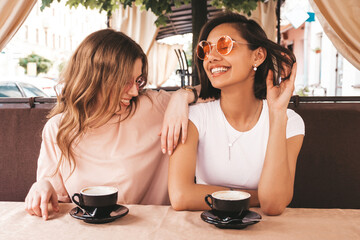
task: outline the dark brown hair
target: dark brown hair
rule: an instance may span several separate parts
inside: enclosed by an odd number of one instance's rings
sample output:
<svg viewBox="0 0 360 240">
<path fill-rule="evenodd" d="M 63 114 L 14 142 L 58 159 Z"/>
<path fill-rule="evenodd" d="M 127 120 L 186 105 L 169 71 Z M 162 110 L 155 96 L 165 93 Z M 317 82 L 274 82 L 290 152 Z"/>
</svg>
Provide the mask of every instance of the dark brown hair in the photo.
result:
<svg viewBox="0 0 360 240">
<path fill-rule="evenodd" d="M 285 68 L 291 69 L 292 65 L 297 61 L 294 55 L 289 49 L 283 47 L 267 38 L 266 34 L 259 24 L 252 20 L 248 19 L 242 15 L 230 12 L 226 12 L 218 15 L 206 23 L 201 30 L 198 42 L 206 40 L 211 31 L 217 26 L 226 23 L 230 23 L 249 44 L 248 47 L 251 51 L 263 46 L 267 53 L 266 58 L 262 64 L 256 70 L 254 84 L 254 93 L 256 98 L 261 99 L 266 99 L 266 77 L 270 69 L 274 72 L 273 79 L 274 86 L 279 84 L 280 73 L 283 73 Z M 204 99 L 211 98 L 220 99 L 221 90 L 213 87 L 203 67 L 203 60 L 200 60 L 195 54 L 194 58 L 201 84 L 201 88 L 200 97 Z M 282 80 L 287 80 L 292 72 L 286 72 L 287 76 L 282 76 Z"/>
</svg>

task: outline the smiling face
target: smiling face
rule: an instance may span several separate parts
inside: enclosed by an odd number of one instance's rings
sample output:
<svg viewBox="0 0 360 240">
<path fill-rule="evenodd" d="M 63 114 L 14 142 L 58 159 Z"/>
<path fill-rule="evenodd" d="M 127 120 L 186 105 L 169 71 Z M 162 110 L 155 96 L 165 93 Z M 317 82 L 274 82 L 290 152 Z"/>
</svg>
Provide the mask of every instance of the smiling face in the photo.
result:
<svg viewBox="0 0 360 240">
<path fill-rule="evenodd" d="M 232 51 L 227 55 L 222 55 L 217 52 L 214 45 L 208 57 L 203 62 L 204 69 L 213 87 L 224 90 L 225 88 L 232 87 L 236 85 L 242 85 L 245 83 L 247 86 L 252 87 L 254 79 L 253 63 L 254 55 L 253 51 L 249 49 L 247 44 L 240 44 L 243 43 L 247 43 L 245 39 L 243 39 L 237 29 L 231 24 L 225 23 L 217 26 L 212 30 L 208 36 L 207 41 L 212 44 L 216 44 L 217 40 L 224 35 L 230 36 L 235 42 L 234 42 Z"/>
<path fill-rule="evenodd" d="M 137 97 L 139 93 L 139 87 L 138 82 L 142 76 L 142 61 L 139 57 L 135 62 L 133 70 L 132 77 L 125 86 L 124 91 L 120 98 L 121 98 L 120 103 L 121 109 L 119 106 L 116 112 L 118 114 L 123 113 L 127 107 L 131 104 L 130 100 L 134 97 Z"/>
</svg>

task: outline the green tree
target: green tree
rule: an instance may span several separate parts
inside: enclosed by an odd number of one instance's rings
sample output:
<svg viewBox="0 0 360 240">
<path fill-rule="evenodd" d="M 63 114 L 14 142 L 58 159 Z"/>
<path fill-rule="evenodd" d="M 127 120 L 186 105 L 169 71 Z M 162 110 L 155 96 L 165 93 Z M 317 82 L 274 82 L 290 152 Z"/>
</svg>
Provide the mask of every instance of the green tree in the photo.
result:
<svg viewBox="0 0 360 240">
<path fill-rule="evenodd" d="M 19 65 L 25 69 L 25 73 L 27 73 L 27 64 L 30 62 L 35 62 L 37 65 L 37 75 L 40 73 L 47 73 L 51 67 L 52 66 L 52 62 L 48 59 L 45 58 L 34 53 L 31 54 L 24 58 L 20 58 L 19 61 Z"/>
<path fill-rule="evenodd" d="M 126 9 L 127 6 L 131 7 L 133 3 L 147 11 L 149 10 L 153 12 L 158 17 L 155 22 L 157 26 L 166 25 L 167 18 L 166 15 L 172 12 L 171 7 L 174 5 L 178 7 L 184 4 L 189 4 L 192 0 L 62 0 L 67 2 L 66 3 L 67 6 L 77 8 L 80 4 L 87 8 L 94 9 L 99 9 L 100 12 L 105 11 L 110 18 L 112 14 L 121 5 Z M 256 9 L 258 0 L 216 0 L 212 0 L 211 5 L 220 8 L 224 7 L 224 8 L 232 11 L 236 10 L 237 11 L 242 12 L 250 16 L 252 11 Z M 41 11 L 46 7 L 50 7 L 51 4 L 54 0 L 42 0 Z M 260 0 L 259 1 L 263 2 L 266 0 Z M 61 0 L 55 0 L 60 2 Z"/>
<path fill-rule="evenodd" d="M 67 63 L 68 62 L 65 61 L 61 62 L 58 66 L 58 70 L 60 74 L 64 69 Z"/>
</svg>

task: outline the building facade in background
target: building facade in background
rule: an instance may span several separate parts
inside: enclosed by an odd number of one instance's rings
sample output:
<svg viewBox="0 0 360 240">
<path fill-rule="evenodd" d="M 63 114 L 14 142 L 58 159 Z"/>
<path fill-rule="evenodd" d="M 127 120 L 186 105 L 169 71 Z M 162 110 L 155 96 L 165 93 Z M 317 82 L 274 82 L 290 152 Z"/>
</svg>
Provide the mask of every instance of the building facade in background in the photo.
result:
<svg viewBox="0 0 360 240">
<path fill-rule="evenodd" d="M 281 44 L 293 51 L 297 59 L 298 65 L 295 86 L 297 93 L 312 96 L 360 96 L 360 71 L 350 63 L 338 52 L 324 32 L 318 20 L 315 15 L 315 21 L 302 23 L 298 28 L 294 28 L 293 24 L 286 20 L 286 13 L 295 9 L 302 9 L 308 12 L 313 12 L 308 1 L 302 1 L 286 0 L 285 4 L 282 9 Z"/>
<path fill-rule="evenodd" d="M 97 10 L 86 9 L 82 6 L 70 9 L 62 0 L 61 4 L 54 0 L 50 8 L 45 8 L 44 11 L 40 11 L 41 0 L 39 0 L 34 7 L 26 20 L 14 37 L 0 53 L 0 75 L 3 78 L 16 76 L 20 77 L 25 75 L 24 69 L 18 65 L 19 59 L 25 57 L 30 54 L 34 53 L 44 57 L 52 61 L 53 65 L 49 72 L 45 75 L 50 78 L 57 78 L 59 74 L 59 68 L 68 60 L 72 53 L 83 39 L 91 33 L 97 30 L 106 28 L 106 12 L 101 13 Z"/>
<path fill-rule="evenodd" d="M 20 59 L 32 53 L 35 53 L 52 61 L 53 65 L 49 72 L 43 76 L 54 79 L 58 78 L 60 67 L 64 65 L 78 45 L 86 36 L 97 30 L 106 28 L 106 12 L 101 13 L 97 10 L 86 9 L 82 6 L 70 9 L 63 1 L 59 3 L 55 0 L 50 7 L 40 11 L 41 1 L 39 0 L 26 20 L 14 37 L 0 53 L 0 80 L 15 76 L 20 77 L 25 75 L 24 69 L 18 65 Z M 296 94 L 312 96 L 360 96 L 360 71 L 353 66 L 345 59 L 338 52 L 324 32 L 315 15 L 315 21 L 306 22 L 295 28 L 285 16 L 294 9 L 302 9 L 308 12 L 313 12 L 308 1 L 286 0 L 281 9 L 281 44 L 293 51 L 296 56 L 298 64 L 297 75 L 295 83 Z M 177 36 L 177 40 L 181 39 L 180 43 L 186 45 L 187 52 L 191 53 L 191 35 Z M 180 85 L 180 78 L 174 72 L 163 86 L 169 86 Z M 170 40 L 163 39 L 165 43 Z"/>
</svg>

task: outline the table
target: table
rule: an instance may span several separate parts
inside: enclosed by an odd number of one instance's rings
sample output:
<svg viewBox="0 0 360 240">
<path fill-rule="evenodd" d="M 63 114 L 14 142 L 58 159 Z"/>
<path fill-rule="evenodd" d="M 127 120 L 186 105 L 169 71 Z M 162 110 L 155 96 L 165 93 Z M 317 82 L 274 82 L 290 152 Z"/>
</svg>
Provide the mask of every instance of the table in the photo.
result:
<svg viewBox="0 0 360 240">
<path fill-rule="evenodd" d="M 259 213 L 263 216 L 263 221 L 241 230 L 220 229 L 202 221 L 200 217 L 201 211 L 175 211 L 169 206 L 139 205 L 126 205 L 129 209 L 129 214 L 113 222 L 105 224 L 89 224 L 71 217 L 68 213 L 76 205 L 69 203 L 60 205 L 60 213 L 51 213 L 49 221 L 44 221 L 39 217 L 31 216 L 26 213 L 24 202 L 0 202 L 0 240 L 43 239 L 135 239 L 157 240 L 162 239 L 171 240 L 178 239 L 185 240 L 194 239 L 198 240 L 247 239 L 284 239 L 288 240 L 295 239 L 312 239 L 321 240 L 342 239 L 347 240 L 360 239 L 360 209 L 297 209 L 287 208 L 281 216 L 265 216 L 258 207 L 250 209 Z"/>
</svg>

